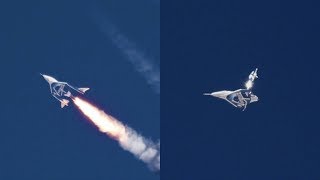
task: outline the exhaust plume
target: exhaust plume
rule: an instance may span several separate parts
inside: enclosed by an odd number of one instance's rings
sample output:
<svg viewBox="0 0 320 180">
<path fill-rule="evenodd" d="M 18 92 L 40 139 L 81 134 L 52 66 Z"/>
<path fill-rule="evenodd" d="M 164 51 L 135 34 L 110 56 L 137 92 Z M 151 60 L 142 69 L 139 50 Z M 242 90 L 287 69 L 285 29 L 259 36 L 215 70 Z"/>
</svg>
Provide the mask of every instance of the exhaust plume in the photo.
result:
<svg viewBox="0 0 320 180">
<path fill-rule="evenodd" d="M 94 22 L 98 25 L 102 33 L 106 35 L 117 48 L 121 50 L 123 54 L 130 63 L 134 66 L 135 70 L 141 74 L 145 79 L 147 83 L 152 87 L 157 94 L 160 94 L 160 67 L 155 63 L 153 59 L 149 57 L 140 49 L 136 46 L 134 42 L 130 41 L 112 22 L 107 19 L 103 18 L 99 10 L 94 10 L 93 17 Z"/>
<path fill-rule="evenodd" d="M 106 134 L 110 137 L 118 141 L 121 147 L 126 150 L 132 153 L 139 159 L 146 163 L 151 169 L 156 171 L 160 171 L 160 144 L 155 144 L 151 141 L 145 138 L 139 134 L 131 128 L 125 125 L 110 115 L 107 114 L 93 105 L 82 99 L 78 97 L 72 98 L 72 99 L 75 104 L 84 115 L 94 124 L 98 127 L 100 131 Z"/>
<path fill-rule="evenodd" d="M 246 89 L 251 89 L 253 86 L 253 82 L 250 80 L 248 80 L 245 84 Z"/>
</svg>

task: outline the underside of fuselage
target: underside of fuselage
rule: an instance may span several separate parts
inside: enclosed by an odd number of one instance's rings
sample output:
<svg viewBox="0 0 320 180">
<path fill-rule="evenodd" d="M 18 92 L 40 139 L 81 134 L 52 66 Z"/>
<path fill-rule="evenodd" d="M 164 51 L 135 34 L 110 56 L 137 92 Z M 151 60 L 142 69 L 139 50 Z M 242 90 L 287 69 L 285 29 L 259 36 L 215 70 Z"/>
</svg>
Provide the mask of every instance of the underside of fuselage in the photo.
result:
<svg viewBox="0 0 320 180">
<path fill-rule="evenodd" d="M 226 98 L 226 100 L 234 106 L 239 108 L 246 107 L 246 105 L 250 103 L 251 102 L 250 93 L 249 91 L 245 90 L 238 90 L 233 93 L 229 94 Z"/>
<path fill-rule="evenodd" d="M 57 83 L 52 83 L 52 94 L 56 96 L 61 97 L 65 96 L 69 91 L 70 93 L 70 90 L 72 90 L 67 84 Z"/>
</svg>

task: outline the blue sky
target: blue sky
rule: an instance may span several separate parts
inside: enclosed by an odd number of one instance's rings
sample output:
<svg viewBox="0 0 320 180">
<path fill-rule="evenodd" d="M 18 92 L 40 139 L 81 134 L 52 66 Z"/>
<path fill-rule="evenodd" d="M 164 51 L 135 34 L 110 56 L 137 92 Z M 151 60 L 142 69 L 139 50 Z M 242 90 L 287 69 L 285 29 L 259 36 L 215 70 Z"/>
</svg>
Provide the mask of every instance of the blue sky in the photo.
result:
<svg viewBox="0 0 320 180">
<path fill-rule="evenodd" d="M 317 3 L 293 1 L 289 2 L 225 1 L 184 1 L 161 2 L 161 51 L 162 65 L 161 77 L 162 179 L 244 179 L 248 180 L 291 179 L 319 179 L 320 141 L 318 114 L 318 84 L 319 15 Z M 106 136 L 84 118 L 76 108 L 72 106 L 60 110 L 59 104 L 49 93 L 49 87 L 38 73 L 45 73 L 76 86 L 87 86 L 91 88 L 85 98 L 154 142 L 160 141 L 160 93 L 157 89 L 157 78 L 147 79 L 160 69 L 160 10 L 159 1 L 148 0 L 132 1 L 117 0 L 109 1 L 85 1 L 56 1 L 52 2 L 22 1 L 3 2 L 0 8 L 1 30 L 0 34 L 2 91 L 0 136 L 2 144 L 0 151 L 0 179 L 7 179 L 149 179 L 160 179 L 160 176 L 150 171 L 145 164 L 121 148 L 118 143 Z M 203 96 L 203 92 L 238 89 L 242 87 L 249 74 L 255 67 L 259 67 L 259 77 L 252 91 L 259 97 L 259 102 L 249 105 L 244 112 L 219 99 Z"/>
<path fill-rule="evenodd" d="M 145 59 L 156 68 L 160 69 L 160 9 L 159 4 L 147 0 L 136 3 L 129 1 L 66 1 L 45 2 L 29 1 L 7 2 L 1 6 L 2 31 L 0 35 L 1 57 L 3 63 L 1 73 L 3 85 L 11 88 L 3 88 L 3 100 L 1 117 L 2 121 L 0 128 L 2 147 L 0 151 L 0 179 L 135 179 L 160 179 L 160 177 L 149 170 L 145 164 L 137 159 L 130 153 L 123 150 L 116 142 L 100 132 L 82 116 L 78 110 L 73 106 L 61 109 L 59 104 L 49 93 L 49 86 L 38 73 L 48 74 L 62 81 L 66 81 L 75 86 L 86 86 L 91 88 L 85 96 L 88 100 L 145 136 L 157 143 L 160 139 L 160 95 L 147 81 L 145 74 L 137 70 L 134 64 L 129 61 L 123 49 L 119 48 L 105 33 L 95 18 L 100 18 L 98 22 L 108 22 L 117 28 L 118 32 L 132 44 L 130 48 L 144 55 Z"/>
<path fill-rule="evenodd" d="M 200 180 L 215 179 L 244 179 L 248 180 L 289 179 L 319 179 L 319 173 L 320 151 L 318 109 L 319 73 L 319 18 L 318 3 L 291 1 L 240 1 L 176 1 L 162 4 L 166 12 L 161 14 L 161 25 L 164 29 L 161 33 L 161 58 L 166 60 L 161 63 L 162 68 L 161 117 L 161 128 L 166 130 L 161 134 L 162 140 L 162 179 L 196 179 Z M 259 67 L 258 78 L 252 90 L 259 98 L 258 103 L 250 104 L 244 112 L 219 99 L 201 95 L 206 92 L 244 88 L 244 84 L 250 72 Z"/>
</svg>

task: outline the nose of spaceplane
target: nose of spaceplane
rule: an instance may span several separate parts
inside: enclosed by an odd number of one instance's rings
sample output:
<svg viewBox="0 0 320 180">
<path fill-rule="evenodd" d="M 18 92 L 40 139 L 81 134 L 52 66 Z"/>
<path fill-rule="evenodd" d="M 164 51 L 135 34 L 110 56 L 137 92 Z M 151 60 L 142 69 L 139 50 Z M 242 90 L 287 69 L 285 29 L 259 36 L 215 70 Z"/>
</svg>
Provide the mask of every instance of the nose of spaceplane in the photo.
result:
<svg viewBox="0 0 320 180">
<path fill-rule="evenodd" d="M 52 84 L 54 82 L 58 82 L 56 79 L 50 76 L 46 75 L 40 73 L 41 77 L 42 75 L 44 79 L 50 84 Z"/>
</svg>

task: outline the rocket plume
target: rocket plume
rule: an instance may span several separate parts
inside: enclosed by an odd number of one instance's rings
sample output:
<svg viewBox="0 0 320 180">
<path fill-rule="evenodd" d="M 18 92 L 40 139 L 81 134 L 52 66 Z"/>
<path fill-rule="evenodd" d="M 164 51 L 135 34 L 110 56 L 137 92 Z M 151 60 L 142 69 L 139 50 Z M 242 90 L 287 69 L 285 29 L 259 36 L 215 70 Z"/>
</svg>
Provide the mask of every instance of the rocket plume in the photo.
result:
<svg viewBox="0 0 320 180">
<path fill-rule="evenodd" d="M 93 105 L 82 99 L 78 97 L 71 98 L 75 104 L 84 115 L 94 124 L 98 127 L 100 131 L 106 134 L 110 137 L 118 141 L 121 147 L 126 150 L 134 154 L 138 158 L 147 164 L 152 170 L 159 171 L 160 169 L 160 144 L 155 144 L 151 141 L 146 139 L 131 128 L 125 125 L 113 117 L 107 114 Z"/>
<path fill-rule="evenodd" d="M 253 81 L 249 80 L 245 83 L 246 90 L 247 89 L 251 89 L 253 86 Z"/>
</svg>

